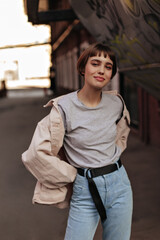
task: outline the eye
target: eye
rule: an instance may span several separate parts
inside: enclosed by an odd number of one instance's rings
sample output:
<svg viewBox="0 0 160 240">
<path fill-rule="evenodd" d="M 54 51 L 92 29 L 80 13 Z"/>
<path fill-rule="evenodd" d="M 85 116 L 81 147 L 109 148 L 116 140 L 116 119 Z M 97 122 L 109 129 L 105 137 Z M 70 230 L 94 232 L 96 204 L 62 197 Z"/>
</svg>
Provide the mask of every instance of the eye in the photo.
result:
<svg viewBox="0 0 160 240">
<path fill-rule="evenodd" d="M 106 66 L 107 71 L 108 70 L 112 70 L 112 66 Z"/>
<path fill-rule="evenodd" d="M 98 63 L 92 63 L 93 66 L 98 66 Z"/>
</svg>

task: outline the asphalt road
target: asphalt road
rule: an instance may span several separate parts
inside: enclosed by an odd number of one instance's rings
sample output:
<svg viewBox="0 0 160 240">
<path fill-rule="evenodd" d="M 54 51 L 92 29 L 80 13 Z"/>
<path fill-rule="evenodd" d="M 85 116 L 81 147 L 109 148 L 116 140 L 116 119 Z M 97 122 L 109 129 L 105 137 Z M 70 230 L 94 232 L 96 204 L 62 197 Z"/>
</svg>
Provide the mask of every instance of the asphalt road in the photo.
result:
<svg viewBox="0 0 160 240">
<path fill-rule="evenodd" d="M 61 210 L 51 206 L 36 205 L 32 205 L 32 197 L 34 188 L 36 181 L 32 175 L 26 170 L 21 160 L 21 155 L 27 148 L 31 140 L 32 135 L 38 121 L 44 117 L 51 110 L 42 107 L 49 99 L 48 97 L 38 96 L 23 96 L 16 97 L 16 96 L 3 99 L 0 99 L 0 240 L 63 240 L 67 219 L 68 210 Z M 131 240 L 155 240 L 160 239 L 160 183 L 160 150 L 155 147 L 145 146 L 134 134 L 130 134 L 128 148 L 122 156 L 122 160 L 127 169 L 132 184 L 134 196 L 134 210 Z M 101 227 L 99 226 L 94 240 L 101 240 Z"/>
</svg>

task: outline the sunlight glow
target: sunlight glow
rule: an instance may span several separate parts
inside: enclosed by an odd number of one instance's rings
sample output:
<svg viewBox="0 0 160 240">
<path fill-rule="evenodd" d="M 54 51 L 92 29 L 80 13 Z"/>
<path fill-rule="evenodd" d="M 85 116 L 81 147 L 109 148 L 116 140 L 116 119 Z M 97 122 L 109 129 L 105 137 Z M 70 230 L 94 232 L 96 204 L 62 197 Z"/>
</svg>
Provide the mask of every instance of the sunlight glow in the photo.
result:
<svg viewBox="0 0 160 240">
<path fill-rule="evenodd" d="M 0 42 L 0 48 L 4 47 L 7 49 L 0 49 L 0 80 L 5 79 L 7 84 L 7 88 L 14 88 L 27 86 L 32 82 L 34 86 L 43 87 L 49 87 L 49 77 L 50 57 L 51 49 L 50 44 L 39 45 L 39 46 L 12 48 L 7 48 L 7 46 L 14 46 L 20 44 L 27 44 L 48 43 L 50 42 L 50 27 L 46 25 L 40 25 L 34 26 L 28 22 L 27 17 L 24 13 L 23 4 L 23 0 L 0 0 L 0 29 L 1 33 Z"/>
</svg>

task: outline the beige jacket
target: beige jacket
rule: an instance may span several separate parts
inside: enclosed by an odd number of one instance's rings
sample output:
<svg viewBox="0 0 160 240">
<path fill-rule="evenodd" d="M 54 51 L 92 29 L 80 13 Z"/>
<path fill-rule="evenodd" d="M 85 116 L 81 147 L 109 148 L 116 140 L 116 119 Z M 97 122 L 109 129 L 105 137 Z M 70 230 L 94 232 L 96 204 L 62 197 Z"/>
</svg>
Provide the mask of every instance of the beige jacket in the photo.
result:
<svg viewBox="0 0 160 240">
<path fill-rule="evenodd" d="M 36 185 L 33 197 L 33 203 L 46 204 L 53 204 L 60 208 L 64 208 L 68 206 L 72 190 L 72 184 L 69 184 L 74 182 L 77 172 L 76 168 L 67 163 L 63 150 L 63 140 L 65 132 L 64 129 L 63 121 L 59 112 L 57 103 L 59 98 L 57 98 L 49 101 L 44 107 L 52 106 L 50 114 L 45 117 L 38 123 L 35 131 L 30 145 L 27 151 L 22 154 L 22 160 L 27 169 L 33 174 L 38 181 Z M 121 98 L 124 106 L 123 110 L 123 114 L 121 118 L 117 124 L 117 132 L 116 143 L 123 151 L 126 147 L 127 140 L 130 129 L 129 127 L 130 121 L 130 117 L 123 100 L 121 96 L 115 91 L 110 91 L 106 93 L 117 95 Z"/>
</svg>

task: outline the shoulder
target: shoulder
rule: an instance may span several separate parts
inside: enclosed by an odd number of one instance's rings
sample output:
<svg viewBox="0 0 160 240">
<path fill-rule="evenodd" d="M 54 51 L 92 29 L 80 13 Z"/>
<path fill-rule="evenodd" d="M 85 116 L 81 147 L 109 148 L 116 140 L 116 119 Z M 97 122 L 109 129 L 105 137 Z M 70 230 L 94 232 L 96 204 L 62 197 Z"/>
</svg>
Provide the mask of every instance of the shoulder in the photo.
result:
<svg viewBox="0 0 160 240">
<path fill-rule="evenodd" d="M 57 100 L 57 104 L 61 106 L 65 105 L 63 106 L 65 106 L 71 103 L 75 97 L 76 92 L 73 92 L 66 94 L 62 96 Z"/>
<path fill-rule="evenodd" d="M 115 90 L 116 91 L 103 91 L 103 96 L 106 101 L 107 101 L 107 100 L 112 102 L 121 104 L 122 106 L 123 100 L 120 94 Z"/>
<path fill-rule="evenodd" d="M 74 106 L 74 104 L 76 96 L 76 92 L 71 92 L 71 93 L 64 95 L 60 98 L 59 98 L 57 102 L 58 108 L 61 108 L 59 109 L 63 110 L 63 112 L 67 113 L 67 112 L 69 113 Z"/>
<path fill-rule="evenodd" d="M 125 102 L 122 96 L 116 91 L 104 91 L 104 93 L 106 93 L 107 95 L 107 93 L 111 95 L 111 96 L 115 96 L 118 100 L 120 103 L 122 107 L 123 116 L 126 120 L 127 119 L 129 125 L 130 123 L 130 116 L 128 110 L 127 110 Z"/>
</svg>

